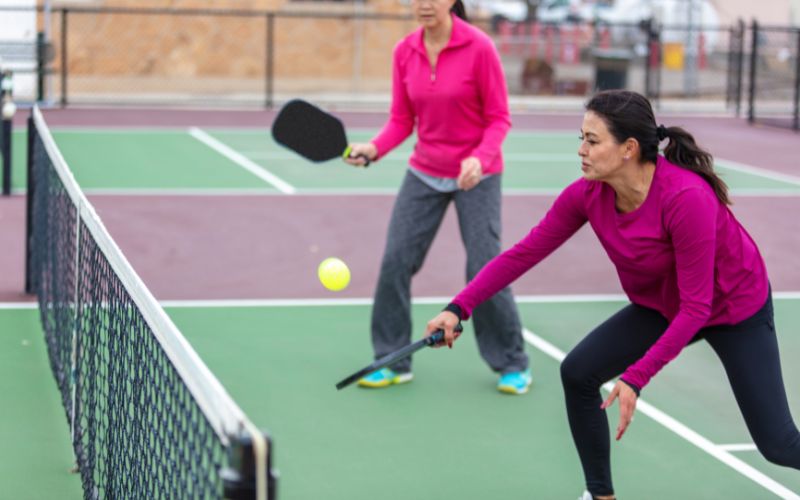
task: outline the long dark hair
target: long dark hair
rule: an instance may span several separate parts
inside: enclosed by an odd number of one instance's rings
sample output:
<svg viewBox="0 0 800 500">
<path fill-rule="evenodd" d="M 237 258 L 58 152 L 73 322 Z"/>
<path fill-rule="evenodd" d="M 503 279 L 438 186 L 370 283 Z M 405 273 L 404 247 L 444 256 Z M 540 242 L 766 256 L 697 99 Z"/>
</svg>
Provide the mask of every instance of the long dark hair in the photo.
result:
<svg viewBox="0 0 800 500">
<path fill-rule="evenodd" d="M 464 4 L 462 0 L 456 0 L 454 4 L 451 8 L 450 11 L 454 13 L 458 17 L 467 22 L 469 22 Z"/>
<path fill-rule="evenodd" d="M 618 143 L 622 143 L 631 137 L 638 141 L 643 162 L 656 162 L 658 154 L 658 147 L 661 140 L 668 139 L 668 144 L 664 150 L 664 155 L 669 162 L 696 173 L 710 184 L 720 202 L 730 206 L 727 184 L 714 172 L 712 155 L 698 146 L 693 136 L 683 128 L 675 126 L 667 127 L 657 125 L 650 102 L 643 96 L 635 92 L 623 90 L 608 90 L 597 93 L 587 104 L 585 108 L 601 117 Z"/>
</svg>

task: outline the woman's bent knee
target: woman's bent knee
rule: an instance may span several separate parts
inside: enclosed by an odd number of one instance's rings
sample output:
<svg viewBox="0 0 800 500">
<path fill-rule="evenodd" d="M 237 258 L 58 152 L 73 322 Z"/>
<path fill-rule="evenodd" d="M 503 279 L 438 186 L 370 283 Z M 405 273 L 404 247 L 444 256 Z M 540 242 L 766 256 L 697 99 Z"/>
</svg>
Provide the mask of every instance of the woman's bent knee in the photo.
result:
<svg viewBox="0 0 800 500">
<path fill-rule="evenodd" d="M 586 371 L 582 363 L 577 359 L 567 356 L 561 364 L 560 370 L 562 382 L 565 389 L 598 389 L 602 382 L 597 382 L 595 377 Z"/>
</svg>

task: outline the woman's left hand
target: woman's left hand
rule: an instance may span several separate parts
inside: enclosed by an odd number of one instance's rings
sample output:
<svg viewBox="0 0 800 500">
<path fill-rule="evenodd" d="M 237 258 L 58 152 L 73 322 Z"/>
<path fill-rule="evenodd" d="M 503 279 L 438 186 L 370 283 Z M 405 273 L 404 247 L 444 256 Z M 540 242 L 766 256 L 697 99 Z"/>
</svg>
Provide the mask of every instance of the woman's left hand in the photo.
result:
<svg viewBox="0 0 800 500">
<path fill-rule="evenodd" d="M 477 157 L 469 157 L 461 161 L 461 167 L 460 174 L 457 180 L 457 186 L 461 189 L 466 191 L 475 187 L 481 180 L 483 174 L 481 162 Z"/>
<path fill-rule="evenodd" d="M 632 388 L 625 383 L 619 379 L 608 397 L 601 406 L 601 409 L 605 409 L 612 405 L 615 399 L 619 398 L 620 414 L 619 423 L 617 429 L 617 433 L 616 440 L 620 440 L 622 436 L 625 432 L 629 424 L 632 422 L 638 397 Z"/>
</svg>

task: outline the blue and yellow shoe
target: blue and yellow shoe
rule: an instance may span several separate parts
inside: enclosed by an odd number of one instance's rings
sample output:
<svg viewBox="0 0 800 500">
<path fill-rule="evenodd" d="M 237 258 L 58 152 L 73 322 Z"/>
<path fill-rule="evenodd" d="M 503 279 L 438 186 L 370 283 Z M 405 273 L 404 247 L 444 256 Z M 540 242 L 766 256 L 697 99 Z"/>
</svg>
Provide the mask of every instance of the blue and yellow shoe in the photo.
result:
<svg viewBox="0 0 800 500">
<path fill-rule="evenodd" d="M 518 395 L 527 393 L 532 382 L 532 378 L 530 370 L 526 370 L 521 372 L 512 372 L 504 374 L 500 377 L 497 386 L 498 391 L 505 393 Z"/>
<path fill-rule="evenodd" d="M 396 384 L 401 384 L 409 382 L 413 379 L 413 373 L 409 372 L 403 373 L 398 373 L 388 368 L 383 368 L 372 373 L 362 378 L 358 382 L 358 386 L 369 388 L 381 388 Z"/>
</svg>

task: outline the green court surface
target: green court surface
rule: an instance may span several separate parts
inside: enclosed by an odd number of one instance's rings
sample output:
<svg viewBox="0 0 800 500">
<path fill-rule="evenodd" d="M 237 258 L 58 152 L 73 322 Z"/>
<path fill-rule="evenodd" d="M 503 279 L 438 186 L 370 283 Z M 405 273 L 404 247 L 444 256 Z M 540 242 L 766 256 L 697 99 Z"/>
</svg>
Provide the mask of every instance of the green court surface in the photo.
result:
<svg viewBox="0 0 800 500">
<path fill-rule="evenodd" d="M 314 308 L 170 309 L 170 313 L 214 371 L 255 420 L 266 424 L 277 439 L 285 498 L 373 498 L 376 490 L 385 498 L 521 499 L 526 498 L 573 498 L 581 487 L 580 467 L 567 429 L 557 362 L 530 348 L 536 378 L 531 394 L 517 398 L 496 393 L 493 386 L 496 380 L 479 358 L 468 332 L 453 350 L 426 351 L 417 356 L 414 383 L 380 392 L 349 388 L 337 393 L 332 384 L 371 358 L 367 336 L 368 312 L 367 307 L 318 307 Z M 629 434 L 613 448 L 617 490 L 625 498 L 770 498 L 770 493 L 642 414 Z M 718 444 L 750 442 L 717 360 L 709 348 L 698 344 L 668 368 L 647 390 L 644 399 Z M 520 307 L 526 326 L 566 351 L 591 327 L 620 307 L 621 303 L 590 304 L 525 304 Z M 794 491 L 800 490 L 800 479 L 795 472 L 771 466 L 751 451 L 747 458 Z M 414 311 L 417 332 L 439 307 L 417 306 Z M 223 330 L 226 340 L 248 355 L 234 362 L 229 351 L 221 349 L 217 338 Z M 779 306 L 779 327 L 799 319 L 789 303 Z M 800 343 L 785 330 L 784 355 L 800 351 Z M 241 318 L 245 331 L 237 332 L 231 326 L 233 318 Z M 787 381 L 798 380 L 798 369 L 784 370 Z M 279 359 L 270 357 L 269 352 L 288 353 Z M 705 410 L 711 400 L 719 404 L 712 411 Z M 611 425 L 616 425 L 616 406 L 611 413 Z M 260 379 L 253 386 L 248 377 Z"/>
<path fill-rule="evenodd" d="M 57 387 L 50 369 L 37 309 L 0 309 L 0 391 L 2 395 L 0 437 L 3 443 L 0 460 L 0 497 L 14 499 L 67 498 L 75 499 L 83 498 L 79 475 L 69 472 L 74 464 L 68 424 Z"/>
<path fill-rule="evenodd" d="M 273 435 L 281 500 L 503 499 L 575 499 L 583 489 L 581 469 L 567 425 L 558 367 L 560 357 L 594 326 L 619 308 L 623 302 L 564 299 L 548 302 L 520 296 L 520 310 L 527 332 L 534 376 L 532 392 L 519 398 L 496 392 L 496 378 L 479 358 L 469 327 L 454 350 L 427 350 L 416 355 L 414 383 L 375 392 L 354 387 L 336 392 L 334 383 L 370 361 L 369 308 L 363 301 L 335 305 L 315 304 L 197 307 L 190 303 L 168 308 L 169 313 L 204 360 L 252 420 Z M 79 184 L 89 192 L 150 193 L 311 193 L 394 193 L 404 173 L 412 140 L 370 169 L 354 169 L 336 161 L 312 166 L 273 143 L 265 129 L 55 129 L 54 135 Z M 622 441 L 611 446 L 616 488 L 622 499 L 761 499 L 799 496 L 800 478 L 796 471 L 768 464 L 756 450 L 726 451 L 730 445 L 752 445 L 720 364 L 710 347 L 702 342 L 688 348 L 643 391 L 637 418 Z M 68 425 L 48 363 L 36 309 L 0 308 L 0 367 L 4 400 L 3 450 L 0 454 L 0 498 L 81 498 L 80 479 L 69 471 L 73 464 Z M 504 146 L 507 168 L 503 181 L 507 193 L 555 193 L 580 175 L 577 132 L 511 132 Z M 794 416 L 800 416 L 800 367 L 792 361 L 800 354 L 800 298 L 781 298 L 775 303 L 785 382 Z M 721 159 L 717 166 L 735 194 L 800 194 L 800 179 Z M 14 137 L 14 188 L 25 189 L 25 132 L 17 130 Z M 414 305 L 415 333 L 442 306 Z M 350 133 L 352 141 L 368 140 L 375 131 L 359 130 Z M 610 426 L 616 428 L 618 407 L 610 410 Z"/>
<path fill-rule="evenodd" d="M 142 130 L 54 129 L 54 136 L 79 183 L 85 190 L 252 190 L 280 192 L 278 188 L 258 175 L 265 171 L 299 191 L 356 192 L 360 190 L 395 192 L 405 171 L 412 141 L 408 141 L 381 161 L 366 169 L 355 169 L 335 160 L 324 164 L 311 165 L 274 143 L 266 130 L 231 129 L 186 129 Z M 577 132 L 538 133 L 534 132 L 511 132 L 504 144 L 506 163 L 504 186 L 509 194 L 517 191 L 556 192 L 580 176 Z M 734 192 L 776 192 L 800 194 L 800 179 L 752 169 L 723 159 L 716 162 L 718 170 Z M 15 149 L 13 183 L 15 189 L 23 189 L 25 184 L 24 157 L 26 133 L 17 130 L 14 140 Z M 360 130 L 350 134 L 353 141 L 368 140 L 376 132 Z M 211 142 L 234 153 L 233 158 L 212 147 L 203 137 L 209 137 Z"/>
<path fill-rule="evenodd" d="M 534 378 L 532 391 L 521 398 L 495 392 L 496 378 L 479 358 L 468 328 L 453 350 L 426 350 L 416 355 L 414 383 L 385 390 L 335 389 L 334 383 L 371 359 L 368 336 L 369 307 L 364 305 L 304 306 L 289 307 L 170 307 L 168 312 L 204 360 L 255 423 L 273 434 L 276 465 L 281 472 L 280 499 L 289 500 L 321 498 L 349 500 L 426 498 L 483 499 L 575 498 L 583 490 L 580 467 L 567 426 L 557 360 L 530 346 Z M 0 310 L 4 378 L 7 398 L 7 441 L 20 453 L 2 454 L 5 492 L 20 492 L 13 498 L 35 498 L 57 490 L 62 498 L 79 498 L 79 478 L 66 472 L 71 465 L 68 426 L 47 363 L 35 310 Z M 773 494 L 641 412 L 624 438 L 612 447 L 616 489 L 623 498 L 721 498 L 742 499 L 775 498 Z M 717 444 L 751 443 L 718 361 L 706 344 L 691 346 L 645 389 L 642 399 Z M 622 302 L 521 303 L 524 326 L 562 351 L 568 351 L 590 328 L 622 306 Z M 800 340 L 791 333 L 800 320 L 798 300 L 776 300 L 776 315 L 784 361 L 793 359 L 800 350 Z M 791 490 L 800 492 L 800 478 L 795 471 L 770 465 L 753 450 L 733 454 Z M 784 362 L 784 375 L 795 415 L 800 414 L 796 388 L 800 367 Z M 421 331 L 425 320 L 436 313 L 438 306 L 415 305 L 415 331 Z M 617 406 L 610 410 L 610 426 L 616 426 Z M 34 486 L 29 481 L 31 470 L 41 471 Z"/>
</svg>

